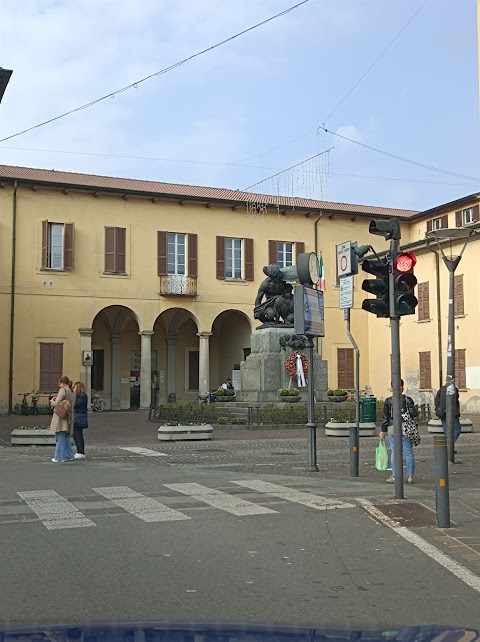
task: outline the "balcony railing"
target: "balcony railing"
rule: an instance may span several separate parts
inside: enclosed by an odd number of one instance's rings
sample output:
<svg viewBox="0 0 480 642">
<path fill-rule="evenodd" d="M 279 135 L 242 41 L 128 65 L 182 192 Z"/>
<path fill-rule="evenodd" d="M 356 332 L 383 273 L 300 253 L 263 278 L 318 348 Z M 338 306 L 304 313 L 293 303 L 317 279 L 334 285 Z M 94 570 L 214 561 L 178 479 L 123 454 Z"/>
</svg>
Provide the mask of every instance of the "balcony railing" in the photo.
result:
<svg viewBox="0 0 480 642">
<path fill-rule="evenodd" d="M 183 275 L 169 275 L 160 277 L 160 295 L 185 296 L 195 297 L 197 294 L 197 278 Z"/>
</svg>

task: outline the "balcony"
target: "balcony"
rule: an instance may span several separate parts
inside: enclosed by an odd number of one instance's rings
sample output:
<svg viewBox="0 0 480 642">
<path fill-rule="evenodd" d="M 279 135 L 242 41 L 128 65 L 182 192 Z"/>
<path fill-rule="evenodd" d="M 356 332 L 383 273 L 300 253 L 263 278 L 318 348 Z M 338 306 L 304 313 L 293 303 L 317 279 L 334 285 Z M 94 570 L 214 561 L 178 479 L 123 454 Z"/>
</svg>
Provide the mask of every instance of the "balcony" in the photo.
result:
<svg viewBox="0 0 480 642">
<path fill-rule="evenodd" d="M 166 276 L 160 276 L 160 295 L 167 296 L 178 296 L 195 297 L 197 294 L 197 278 L 183 275 L 168 275 Z"/>
</svg>

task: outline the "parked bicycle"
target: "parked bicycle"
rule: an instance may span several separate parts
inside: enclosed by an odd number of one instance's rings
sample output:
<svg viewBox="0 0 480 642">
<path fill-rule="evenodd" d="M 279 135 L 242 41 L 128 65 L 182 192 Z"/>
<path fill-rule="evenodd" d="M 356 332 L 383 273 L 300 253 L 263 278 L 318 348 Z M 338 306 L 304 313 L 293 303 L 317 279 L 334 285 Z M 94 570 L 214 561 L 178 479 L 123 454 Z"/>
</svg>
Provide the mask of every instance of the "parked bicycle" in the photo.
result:
<svg viewBox="0 0 480 642">
<path fill-rule="evenodd" d="M 34 392 L 28 392 L 26 393 L 19 393 L 19 396 L 22 396 L 23 398 L 20 404 L 17 404 L 18 415 L 19 414 L 26 416 L 31 415 L 38 415 L 38 403 L 39 395 Z M 32 399 L 30 406 L 28 402 L 28 397 L 31 395 Z"/>
<path fill-rule="evenodd" d="M 202 403 L 207 404 L 212 403 L 216 401 L 216 393 L 211 391 L 204 395 L 199 395 L 195 400 L 196 403 Z"/>
<path fill-rule="evenodd" d="M 91 407 L 92 411 L 97 412 L 101 412 L 105 410 L 106 408 L 106 403 L 104 399 L 102 399 L 98 393 L 94 391 L 92 391 L 91 400 Z"/>
</svg>

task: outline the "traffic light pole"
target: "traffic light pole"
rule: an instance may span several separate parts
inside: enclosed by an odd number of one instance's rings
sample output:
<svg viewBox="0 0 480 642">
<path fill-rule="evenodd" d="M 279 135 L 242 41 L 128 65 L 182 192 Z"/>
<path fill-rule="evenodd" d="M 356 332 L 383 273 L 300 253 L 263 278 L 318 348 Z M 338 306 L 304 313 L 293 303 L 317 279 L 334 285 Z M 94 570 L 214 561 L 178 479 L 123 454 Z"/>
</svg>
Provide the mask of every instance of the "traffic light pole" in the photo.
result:
<svg viewBox="0 0 480 642">
<path fill-rule="evenodd" d="M 455 330 L 454 307 L 454 272 L 460 261 L 461 256 L 458 256 L 453 259 L 443 258 L 445 264 L 449 272 L 448 322 L 447 347 L 447 365 L 446 388 L 446 429 L 448 462 L 455 463 L 454 444 L 454 430 L 456 403 L 455 370 Z"/>
<path fill-rule="evenodd" d="M 393 418 L 394 440 L 395 496 L 398 499 L 404 499 L 403 453 L 402 432 L 402 404 L 400 354 L 400 317 L 395 314 L 394 277 L 393 262 L 399 251 L 399 241 L 393 238 L 390 243 L 389 272 L 389 297 L 390 317 L 391 339 L 391 379 L 393 398 Z"/>
<path fill-rule="evenodd" d="M 350 331 L 350 308 L 345 310 L 345 316 L 347 323 L 347 335 L 355 351 L 356 358 L 355 365 L 355 427 L 350 427 L 350 476 L 355 477 L 359 477 L 359 435 L 360 413 L 360 392 L 359 388 L 360 360 L 360 351 Z"/>
</svg>

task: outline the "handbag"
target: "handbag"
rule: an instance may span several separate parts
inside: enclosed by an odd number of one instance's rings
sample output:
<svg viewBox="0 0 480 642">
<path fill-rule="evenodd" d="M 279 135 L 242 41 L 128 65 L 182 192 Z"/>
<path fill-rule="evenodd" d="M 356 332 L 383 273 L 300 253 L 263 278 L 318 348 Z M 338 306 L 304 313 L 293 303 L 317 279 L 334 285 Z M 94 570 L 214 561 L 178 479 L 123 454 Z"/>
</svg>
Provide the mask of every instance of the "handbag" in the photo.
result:
<svg viewBox="0 0 480 642">
<path fill-rule="evenodd" d="M 385 441 L 381 439 L 376 449 L 376 453 L 375 466 L 377 470 L 384 471 L 387 469 L 388 463 L 388 454 Z"/>
<path fill-rule="evenodd" d="M 404 411 L 401 416 L 402 418 L 402 434 L 410 441 L 416 446 L 420 444 L 420 437 L 417 422 L 409 415 L 408 411 Z"/>
<path fill-rule="evenodd" d="M 61 402 L 54 406 L 54 413 L 62 420 L 68 420 L 70 416 L 71 412 L 72 405 L 69 400 L 66 399 L 61 401 Z"/>
</svg>

